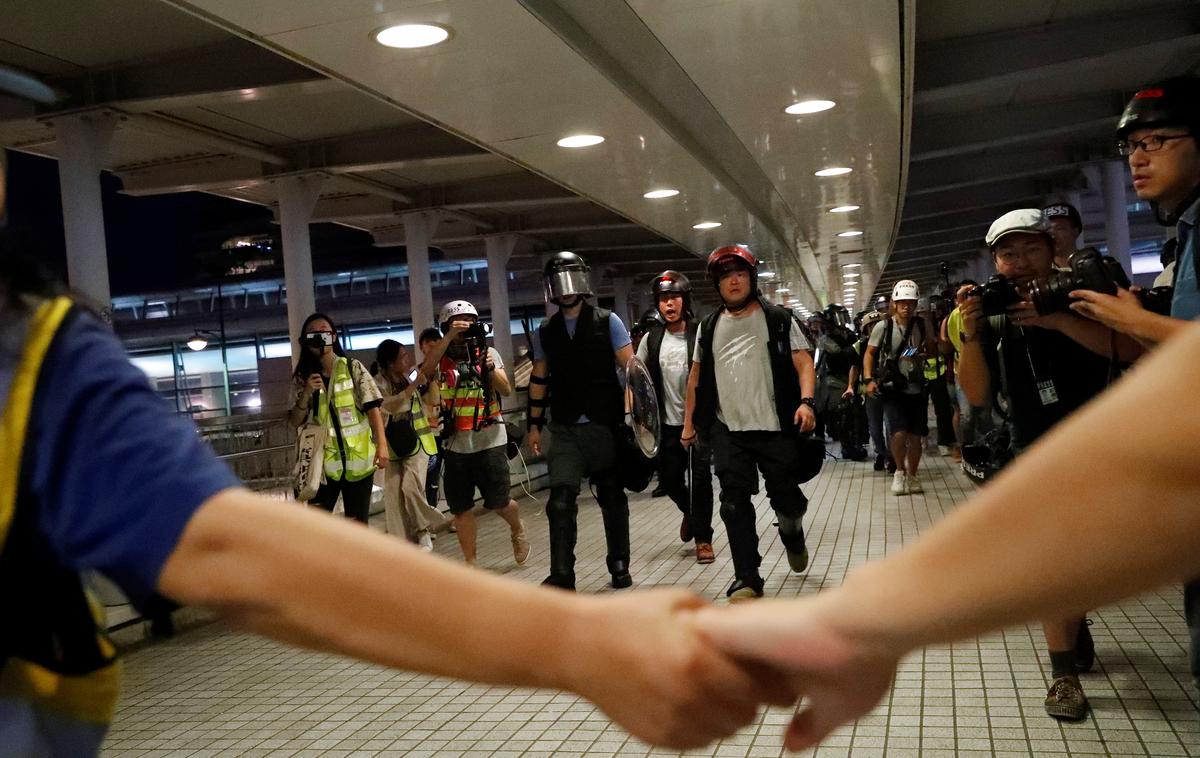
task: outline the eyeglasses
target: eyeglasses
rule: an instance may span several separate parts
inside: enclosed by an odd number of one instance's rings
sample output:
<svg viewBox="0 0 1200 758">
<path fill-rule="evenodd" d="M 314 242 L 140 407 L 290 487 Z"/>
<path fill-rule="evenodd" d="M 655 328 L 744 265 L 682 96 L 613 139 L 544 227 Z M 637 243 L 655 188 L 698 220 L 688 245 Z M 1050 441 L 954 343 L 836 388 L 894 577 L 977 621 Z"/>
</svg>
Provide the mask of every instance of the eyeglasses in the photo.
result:
<svg viewBox="0 0 1200 758">
<path fill-rule="evenodd" d="M 1118 154 L 1124 157 L 1131 155 L 1139 148 L 1146 152 L 1154 152 L 1162 149 L 1166 142 L 1174 140 L 1192 137 L 1192 134 L 1172 135 L 1154 135 L 1149 136 L 1142 140 L 1119 140 L 1117 144 Z"/>
</svg>

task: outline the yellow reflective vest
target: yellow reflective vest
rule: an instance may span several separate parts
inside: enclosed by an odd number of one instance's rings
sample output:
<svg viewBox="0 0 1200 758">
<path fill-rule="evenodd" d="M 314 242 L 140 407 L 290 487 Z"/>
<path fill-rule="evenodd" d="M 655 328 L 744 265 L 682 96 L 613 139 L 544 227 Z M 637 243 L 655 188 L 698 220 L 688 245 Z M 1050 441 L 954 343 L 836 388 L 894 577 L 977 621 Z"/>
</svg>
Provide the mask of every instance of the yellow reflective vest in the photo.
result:
<svg viewBox="0 0 1200 758">
<path fill-rule="evenodd" d="M 358 406 L 355 395 L 355 386 L 349 359 L 339 356 L 334 362 L 330 383 L 330 391 L 322 394 L 318 402 L 317 422 L 331 430 L 325 442 L 323 467 L 326 478 L 333 481 L 346 480 L 352 482 L 359 481 L 373 474 L 376 449 L 372 431 L 366 415 Z"/>
</svg>

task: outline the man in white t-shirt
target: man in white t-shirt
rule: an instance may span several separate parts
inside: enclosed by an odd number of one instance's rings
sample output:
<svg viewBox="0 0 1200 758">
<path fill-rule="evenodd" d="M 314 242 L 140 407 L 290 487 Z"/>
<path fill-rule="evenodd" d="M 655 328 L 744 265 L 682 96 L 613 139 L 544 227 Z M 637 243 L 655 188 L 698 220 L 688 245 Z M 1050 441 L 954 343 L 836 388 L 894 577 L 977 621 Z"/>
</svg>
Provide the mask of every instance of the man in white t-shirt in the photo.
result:
<svg viewBox="0 0 1200 758">
<path fill-rule="evenodd" d="M 682 443 L 691 446 L 699 432 L 712 445 L 714 467 L 721 486 L 721 517 L 726 526 L 736 577 L 726 594 L 734 602 L 763 596 L 755 512 L 751 497 L 761 471 L 792 570 L 798 573 L 808 568 L 809 555 L 801 522 L 808 503 L 801 489 L 805 465 L 797 432 L 810 432 L 815 426 L 814 398 L 815 372 L 808 345 L 791 310 L 765 303 L 757 290 L 757 260 L 745 245 L 731 245 L 716 249 L 709 257 L 707 267 L 724 305 L 700 324 L 690 373 Z"/>
<path fill-rule="evenodd" d="M 638 346 L 637 355 L 646 365 L 654 381 L 662 422 L 662 440 L 658 455 L 660 484 L 681 512 L 680 538 L 684 543 L 695 540 L 697 564 L 714 563 L 712 516 L 713 493 L 712 488 L 711 449 L 706 445 L 693 445 L 690 451 L 682 445 L 681 439 L 685 413 L 687 382 L 697 329 L 691 301 L 691 285 L 686 275 L 668 269 L 654 279 L 651 286 L 660 318 L 651 323 L 646 335 Z"/>
</svg>

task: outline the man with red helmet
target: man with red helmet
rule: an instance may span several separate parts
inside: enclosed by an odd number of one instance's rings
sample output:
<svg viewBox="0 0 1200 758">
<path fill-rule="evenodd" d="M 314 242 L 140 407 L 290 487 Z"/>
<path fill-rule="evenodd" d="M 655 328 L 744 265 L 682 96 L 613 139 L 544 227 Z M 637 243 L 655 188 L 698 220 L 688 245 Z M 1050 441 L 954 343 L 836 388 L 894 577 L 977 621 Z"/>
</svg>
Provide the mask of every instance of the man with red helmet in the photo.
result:
<svg viewBox="0 0 1200 758">
<path fill-rule="evenodd" d="M 659 453 L 659 479 L 667 494 L 682 513 L 680 537 L 684 543 L 695 540 L 697 563 L 708 564 L 716 560 L 712 545 L 712 473 L 710 448 L 703 445 L 692 446 L 691 455 L 681 442 L 685 412 L 687 381 L 698 327 L 692 309 L 690 280 L 678 271 L 666 270 L 651 282 L 651 291 L 655 296 L 658 318 L 650 322 L 646 337 L 637 348 L 637 355 L 646 365 L 654 382 L 662 423 L 662 441 Z M 690 486 L 684 474 L 690 472 Z"/>
<path fill-rule="evenodd" d="M 808 503 L 801 489 L 799 431 L 808 432 L 815 427 L 814 399 L 815 373 L 808 345 L 791 310 L 765 303 L 757 289 L 757 261 L 745 244 L 720 247 L 709 256 L 707 269 L 723 305 L 700 324 L 688 383 L 687 406 L 681 441 L 686 446 L 695 443 L 698 431 L 712 446 L 714 466 L 721 485 L 721 517 L 726 525 L 736 576 L 726 595 L 734 602 L 763 596 L 755 513 L 751 498 L 761 470 L 792 571 L 804 572 L 810 559 L 801 522 Z"/>
</svg>

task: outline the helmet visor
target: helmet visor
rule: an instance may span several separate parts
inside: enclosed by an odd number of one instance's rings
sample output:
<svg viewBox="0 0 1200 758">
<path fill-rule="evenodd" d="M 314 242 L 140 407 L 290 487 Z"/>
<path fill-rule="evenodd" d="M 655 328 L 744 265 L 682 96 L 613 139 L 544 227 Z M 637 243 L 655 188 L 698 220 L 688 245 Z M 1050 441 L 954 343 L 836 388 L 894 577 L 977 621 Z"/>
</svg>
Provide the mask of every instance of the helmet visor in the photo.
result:
<svg viewBox="0 0 1200 758">
<path fill-rule="evenodd" d="M 587 267 L 573 266 L 558 269 L 546 275 L 544 281 L 545 295 L 548 300 L 553 301 L 566 297 L 578 295 L 593 295 L 590 280 L 590 272 Z"/>
</svg>

